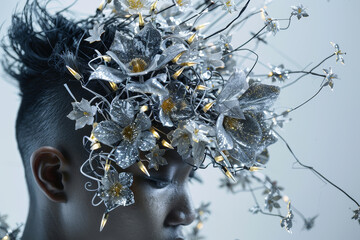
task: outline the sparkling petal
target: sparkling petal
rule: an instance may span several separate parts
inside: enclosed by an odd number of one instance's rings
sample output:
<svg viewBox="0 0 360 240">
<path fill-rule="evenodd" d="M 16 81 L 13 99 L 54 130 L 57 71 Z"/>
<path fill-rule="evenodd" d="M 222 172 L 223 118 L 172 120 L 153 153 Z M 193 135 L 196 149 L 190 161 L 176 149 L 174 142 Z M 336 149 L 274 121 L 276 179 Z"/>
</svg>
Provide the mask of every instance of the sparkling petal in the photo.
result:
<svg viewBox="0 0 360 240">
<path fill-rule="evenodd" d="M 118 178 L 119 176 L 119 183 L 124 186 L 126 187 L 130 187 L 132 185 L 133 181 L 133 175 L 130 173 L 124 172 L 120 172 Z"/>
<path fill-rule="evenodd" d="M 224 150 L 228 150 L 233 148 L 233 141 L 231 137 L 225 130 L 223 126 L 224 116 L 222 113 L 218 118 L 216 124 L 216 131 L 217 139 L 220 151 Z"/>
<path fill-rule="evenodd" d="M 136 118 L 135 120 L 135 124 L 139 129 L 143 131 L 148 130 L 150 129 L 151 125 L 151 121 L 149 117 L 144 113 L 139 113 Z"/>
<path fill-rule="evenodd" d="M 90 75 L 89 80 L 92 80 L 97 79 L 112 82 L 117 83 L 121 83 L 126 80 L 127 76 L 120 71 L 116 69 L 108 67 L 104 65 L 101 65 Z"/>
<path fill-rule="evenodd" d="M 110 114 L 113 120 L 117 122 L 121 127 L 125 127 L 132 123 L 134 119 L 135 114 L 139 107 L 137 102 L 132 102 L 125 100 L 120 99 L 119 96 L 112 101 L 110 109 Z"/>
<path fill-rule="evenodd" d="M 136 54 L 140 56 L 144 56 L 149 59 L 152 59 L 160 50 L 161 36 L 160 32 L 153 27 L 152 23 L 149 23 L 144 26 L 144 28 L 134 37 L 133 42 L 133 46 L 135 53 Z"/>
<path fill-rule="evenodd" d="M 101 142 L 107 145 L 111 145 L 121 140 L 122 139 L 121 135 L 122 129 L 119 125 L 112 121 L 101 121 L 94 130 L 93 132 L 95 137 Z"/>
<path fill-rule="evenodd" d="M 148 151 L 155 147 L 156 143 L 156 138 L 154 136 L 151 132 L 145 131 L 147 132 L 143 132 L 139 143 L 139 149 L 142 151 Z"/>
<path fill-rule="evenodd" d="M 136 162 L 139 158 L 139 153 L 136 145 L 128 143 L 129 142 L 123 141 L 122 141 L 115 151 L 115 156 L 117 164 L 122 168 L 125 169 L 129 167 Z"/>
</svg>

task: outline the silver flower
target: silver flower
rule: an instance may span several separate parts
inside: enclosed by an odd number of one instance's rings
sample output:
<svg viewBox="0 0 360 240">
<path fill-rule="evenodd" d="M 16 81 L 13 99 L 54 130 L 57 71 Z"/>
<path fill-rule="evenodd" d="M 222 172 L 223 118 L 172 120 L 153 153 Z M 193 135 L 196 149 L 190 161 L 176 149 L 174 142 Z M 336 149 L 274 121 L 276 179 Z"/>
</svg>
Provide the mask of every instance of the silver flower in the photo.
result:
<svg viewBox="0 0 360 240">
<path fill-rule="evenodd" d="M 76 130 L 82 128 L 86 125 L 92 125 L 94 121 L 94 114 L 95 116 L 97 110 L 96 106 L 91 106 L 88 100 L 83 99 L 79 102 L 72 102 L 73 110 L 67 116 L 68 118 L 72 120 L 76 120 L 75 129 Z"/>
<path fill-rule="evenodd" d="M 159 166 L 162 166 L 167 165 L 167 161 L 166 160 L 163 156 L 164 155 L 166 150 L 164 149 L 160 149 L 158 145 L 156 145 L 151 151 L 149 154 L 145 155 L 145 156 L 149 161 L 148 169 L 154 168 L 156 170 L 160 169 L 159 168 Z"/>
<path fill-rule="evenodd" d="M 244 83 L 240 83 L 239 78 L 233 77 L 239 80 L 231 83 L 230 79 L 220 94 L 214 108 L 219 114 L 216 124 L 217 143 L 220 151 L 227 150 L 231 157 L 250 167 L 256 160 L 256 156 L 262 153 L 267 146 L 274 143 L 276 139 L 265 122 L 263 111 L 269 108 L 275 101 L 279 94 L 279 87 L 267 85 L 257 83 L 253 83 L 248 89 Z M 232 87 L 236 82 L 240 87 Z M 243 88 L 247 90 L 241 94 Z"/>
<path fill-rule="evenodd" d="M 223 4 L 223 9 L 229 11 L 227 12 L 232 13 L 233 11 L 237 11 L 237 9 L 236 4 L 234 0 L 220 0 Z"/>
<path fill-rule="evenodd" d="M 292 233 L 292 229 L 291 231 L 293 225 L 292 222 L 294 216 L 291 209 L 291 205 L 289 201 L 288 206 L 288 213 L 286 217 L 282 219 L 280 225 L 281 223 L 281 227 L 285 228 L 289 233 Z"/>
<path fill-rule="evenodd" d="M 95 26 L 94 24 L 93 29 L 89 30 L 90 37 L 86 38 L 85 41 L 87 41 L 91 43 L 98 41 L 101 41 L 101 35 L 105 32 L 103 23 L 101 26 L 99 23 L 95 23 Z"/>
<path fill-rule="evenodd" d="M 283 64 L 281 64 L 277 66 L 270 65 L 271 69 L 271 71 L 268 75 L 268 77 L 272 79 L 272 83 L 273 82 L 279 81 L 282 82 L 288 79 L 289 77 L 289 71 L 285 69 Z"/>
<path fill-rule="evenodd" d="M 356 219 L 359 223 L 360 225 L 360 206 L 359 209 L 352 211 L 354 212 L 354 216 L 351 218 L 354 219 L 356 222 Z"/>
<path fill-rule="evenodd" d="M 304 8 L 302 4 L 298 4 L 300 5 L 294 6 L 291 7 L 293 11 L 292 12 L 291 14 L 296 16 L 299 19 L 301 19 L 301 17 L 307 17 L 309 16 L 307 12 L 306 13 L 306 8 Z"/>
<path fill-rule="evenodd" d="M 156 140 L 152 133 L 149 130 L 151 126 L 151 122 L 148 116 L 143 113 L 138 113 L 138 105 L 134 102 L 119 99 L 119 97 L 116 97 L 111 104 L 110 113 L 112 120 L 106 120 L 99 123 L 93 132 L 98 141 L 111 146 L 116 143 L 119 142 L 115 149 L 115 157 L 118 165 L 124 169 L 135 163 L 139 158 L 139 150 L 144 151 L 148 151 L 155 147 Z"/>
<path fill-rule="evenodd" d="M 180 53 L 186 50 L 185 46 L 182 44 L 175 44 L 165 49 L 161 50 L 162 37 L 159 31 L 155 29 L 151 23 L 145 25 L 143 29 L 138 34 L 131 38 L 120 32 L 116 32 L 114 40 L 107 54 L 117 63 L 122 71 L 129 76 L 133 76 L 144 75 L 148 73 L 159 69 L 164 66 L 173 59 Z"/>
<path fill-rule="evenodd" d="M 112 210 L 119 206 L 127 206 L 133 204 L 135 201 L 133 192 L 128 188 L 132 185 L 133 177 L 131 173 L 122 172 L 120 173 L 114 170 L 109 170 L 106 174 L 101 180 L 101 186 L 97 193 L 99 197 L 103 200 L 108 211 Z"/>
<path fill-rule="evenodd" d="M 206 56 L 201 57 L 201 58 L 203 62 L 203 72 L 205 72 L 209 70 L 215 70 L 218 68 L 224 68 L 225 66 L 224 62 L 222 60 L 222 51 L 214 53 L 210 53 L 206 52 L 205 55 Z"/>
<path fill-rule="evenodd" d="M 192 2 L 191 0 L 173 0 L 176 5 L 180 11 L 183 11 L 187 9 L 191 6 Z"/>
<path fill-rule="evenodd" d="M 336 62 L 340 61 L 343 65 L 344 63 L 345 65 L 343 55 L 346 53 L 343 53 L 340 49 L 339 45 L 335 43 L 331 42 L 330 42 L 333 47 L 334 47 L 335 51 L 334 54 L 335 52 L 336 58 Z"/>
<path fill-rule="evenodd" d="M 326 74 L 324 86 L 328 86 L 329 85 L 332 90 L 334 85 L 333 79 L 337 79 L 338 77 L 337 75 L 333 73 L 331 66 L 327 71 L 327 69 L 323 69 L 324 73 Z"/>
</svg>

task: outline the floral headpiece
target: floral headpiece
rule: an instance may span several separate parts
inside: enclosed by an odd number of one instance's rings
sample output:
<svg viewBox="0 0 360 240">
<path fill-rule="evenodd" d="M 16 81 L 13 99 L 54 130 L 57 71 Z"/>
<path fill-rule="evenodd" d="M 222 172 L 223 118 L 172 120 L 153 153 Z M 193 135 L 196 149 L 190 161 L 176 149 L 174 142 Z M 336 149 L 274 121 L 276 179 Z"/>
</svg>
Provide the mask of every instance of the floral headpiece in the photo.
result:
<svg viewBox="0 0 360 240">
<path fill-rule="evenodd" d="M 200 1 L 176 0 L 172 1 L 142 0 L 108 0 L 102 2 L 93 19 L 93 24 L 85 41 L 91 42 L 102 42 L 102 37 L 106 34 L 104 28 L 109 25 L 116 26 L 117 30 L 110 48 L 104 53 L 95 49 L 96 56 L 88 64 L 91 69 L 90 77 L 85 79 L 82 74 L 84 70 L 68 65 L 67 69 L 81 84 L 83 88 L 95 96 L 91 99 L 82 99 L 78 101 L 67 84 L 65 86 L 73 98 L 73 110 L 67 117 L 76 121 L 75 129 L 80 129 L 87 125 L 93 125 L 93 131 L 84 137 L 84 146 L 90 155 L 81 168 L 82 174 L 96 182 L 96 189 L 90 181 L 85 187 L 88 191 L 95 191 L 92 205 L 97 206 L 103 202 L 106 208 L 101 224 L 100 231 L 105 226 L 110 211 L 120 206 L 127 206 L 133 204 L 136 198 L 130 189 L 133 179 L 132 174 L 125 171 L 131 166 L 137 165 L 145 175 L 150 176 L 147 169 L 153 168 L 157 170 L 168 163 L 163 156 L 166 148 L 176 149 L 183 160 L 195 169 L 212 166 L 224 173 L 227 178 L 222 185 L 234 193 L 239 185 L 252 191 L 251 185 L 252 181 L 264 184 L 265 204 L 264 210 L 256 201 L 256 206 L 250 209 L 253 213 L 271 212 L 273 208 L 280 208 L 279 200 L 283 199 L 287 202 L 288 214 L 284 216 L 280 214 L 271 214 L 281 217 L 281 226 L 291 231 L 293 214 L 288 199 L 281 194 L 281 188 L 267 176 L 261 176 L 255 172 L 267 164 L 269 157 L 267 147 L 277 141 L 278 137 L 284 140 L 276 131 L 275 127 L 282 127 L 289 113 L 297 108 L 290 109 L 278 114 L 271 108 L 280 93 L 280 87 L 276 84 L 285 82 L 293 74 L 315 75 L 324 79 L 319 91 L 328 85 L 332 88 L 337 77 L 331 70 L 324 70 L 324 74 L 314 72 L 319 65 L 308 71 L 294 71 L 285 69 L 284 65 L 270 66 L 270 74 L 255 75 L 253 70 L 258 61 L 257 54 L 252 50 L 245 47 L 250 41 L 265 42 L 266 33 L 275 34 L 282 29 L 278 20 L 270 18 L 264 9 L 253 10 L 249 13 L 248 6 L 250 1 Z M 235 48 L 231 46 L 231 33 L 236 31 L 244 20 L 259 13 L 263 15 L 264 27 L 245 43 Z M 206 16 L 218 11 L 225 15 L 231 13 L 235 14 L 223 28 L 210 34 L 205 34 L 202 29 L 211 30 L 218 20 L 208 24 L 198 24 Z M 241 69 L 238 61 L 244 58 L 236 55 L 240 50 L 256 56 L 255 61 L 251 68 Z M 294 7 L 287 22 L 289 26 L 293 17 L 300 19 L 308 16 L 305 8 L 300 5 Z M 104 94 L 88 86 L 96 80 L 104 89 Z M 343 57 L 338 45 L 334 43 L 336 59 L 343 63 Z M 304 219 L 307 229 L 312 227 L 314 219 Z M 145 153 L 145 160 L 139 157 L 140 151 Z M 207 205 L 203 205 L 202 212 L 208 212 Z M 298 163 L 311 170 L 315 169 L 304 165 L 297 159 Z M 267 79 L 271 79 L 270 84 L 261 83 Z M 124 170 L 119 173 L 118 167 Z M 163 129 L 170 129 L 167 133 Z"/>
</svg>

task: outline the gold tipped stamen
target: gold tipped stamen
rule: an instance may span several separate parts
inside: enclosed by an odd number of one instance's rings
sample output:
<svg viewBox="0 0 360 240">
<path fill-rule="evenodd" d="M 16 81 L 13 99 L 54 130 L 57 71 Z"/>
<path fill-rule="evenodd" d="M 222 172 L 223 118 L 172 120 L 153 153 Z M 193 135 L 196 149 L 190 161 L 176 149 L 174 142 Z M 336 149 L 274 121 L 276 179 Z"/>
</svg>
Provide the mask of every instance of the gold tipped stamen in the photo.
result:
<svg viewBox="0 0 360 240">
<path fill-rule="evenodd" d="M 288 196 L 284 195 L 283 198 L 282 198 L 285 203 L 289 202 L 290 200 Z"/>
<path fill-rule="evenodd" d="M 253 172 L 258 171 L 263 169 L 264 168 L 257 167 L 251 166 L 253 167 L 250 167 L 249 171 Z"/>
<path fill-rule="evenodd" d="M 7 235 L 3 237 L 2 240 L 10 240 L 10 239 L 9 235 Z"/>
<path fill-rule="evenodd" d="M 140 107 L 140 112 L 144 112 L 148 111 L 149 108 L 148 105 L 144 105 Z"/>
<path fill-rule="evenodd" d="M 196 88 L 196 90 L 202 90 L 200 91 L 208 90 L 208 87 L 207 87 L 203 85 L 198 85 Z"/>
<path fill-rule="evenodd" d="M 182 66 L 191 67 L 196 65 L 198 63 L 194 62 L 186 62 L 179 64 Z"/>
<path fill-rule="evenodd" d="M 101 148 L 101 144 L 97 142 L 98 143 L 94 143 L 92 144 L 90 149 L 93 151 L 97 150 Z"/>
<path fill-rule="evenodd" d="M 185 52 L 182 52 L 178 54 L 172 61 L 173 63 L 177 63 L 177 62 L 180 58 Z"/>
<path fill-rule="evenodd" d="M 154 136 L 156 139 L 160 139 L 160 136 L 158 132 L 152 127 L 151 126 L 150 131 Z"/>
<path fill-rule="evenodd" d="M 116 91 L 118 90 L 118 88 L 117 84 L 113 82 L 109 82 L 110 85 L 113 90 Z"/>
<path fill-rule="evenodd" d="M 226 167 L 222 167 L 222 170 L 226 176 L 230 179 L 235 183 L 237 182 L 235 178 L 232 174 Z"/>
<path fill-rule="evenodd" d="M 105 212 L 102 217 L 100 228 L 100 233 L 102 231 L 106 224 L 109 216 L 109 213 L 107 212 Z"/>
<path fill-rule="evenodd" d="M 210 110 L 210 109 L 214 104 L 216 102 L 211 102 L 207 104 L 203 107 L 203 111 L 206 112 L 209 110 Z"/>
<path fill-rule="evenodd" d="M 104 61 L 108 63 L 111 62 L 112 58 L 110 56 L 104 55 L 102 57 Z"/>
<path fill-rule="evenodd" d="M 104 170 L 105 168 L 105 172 L 108 172 L 110 169 L 111 163 L 109 159 L 106 159 L 106 162 Z"/>
<path fill-rule="evenodd" d="M 163 146 L 169 148 L 170 149 L 174 149 L 172 145 L 168 142 L 166 140 L 162 140 L 161 142 Z"/>
<path fill-rule="evenodd" d="M 175 72 L 172 76 L 174 79 L 177 79 L 182 73 L 185 68 L 186 67 L 182 67 L 182 68 Z"/>
<path fill-rule="evenodd" d="M 78 80 L 80 80 L 82 77 L 80 74 L 70 67 L 71 66 L 66 65 L 66 67 L 71 74 Z"/>
<path fill-rule="evenodd" d="M 197 33 L 195 33 L 191 36 L 190 36 L 188 40 L 187 39 L 188 44 L 191 44 L 194 40 L 196 36 Z"/>
<path fill-rule="evenodd" d="M 216 162 L 220 162 L 224 160 L 224 157 L 220 155 L 218 156 L 216 156 L 215 159 Z"/>
<path fill-rule="evenodd" d="M 144 27 L 145 23 L 142 15 L 139 11 L 138 15 L 139 13 L 139 26 L 140 28 Z"/>
<path fill-rule="evenodd" d="M 144 164 L 140 161 L 138 161 L 137 164 L 141 171 L 149 177 L 150 177 L 150 175 Z"/>
<path fill-rule="evenodd" d="M 195 26 L 195 30 L 200 30 L 204 28 L 208 25 L 210 24 L 208 23 L 204 23 L 206 24 L 202 24 L 196 27 Z"/>
<path fill-rule="evenodd" d="M 150 13 L 153 12 L 157 11 L 156 10 L 158 0 L 157 0 L 151 5 L 150 12 Z"/>
<path fill-rule="evenodd" d="M 103 0 L 100 4 L 98 8 L 97 7 L 98 11 L 102 11 L 104 8 L 105 4 L 105 0 Z"/>
</svg>

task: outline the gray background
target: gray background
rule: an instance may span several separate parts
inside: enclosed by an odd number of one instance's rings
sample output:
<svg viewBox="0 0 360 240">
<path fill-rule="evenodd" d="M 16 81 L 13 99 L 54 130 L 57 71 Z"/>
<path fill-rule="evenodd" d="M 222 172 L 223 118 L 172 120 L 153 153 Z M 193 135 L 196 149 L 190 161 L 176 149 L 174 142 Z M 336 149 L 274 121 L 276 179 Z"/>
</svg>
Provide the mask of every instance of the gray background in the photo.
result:
<svg viewBox="0 0 360 240">
<path fill-rule="evenodd" d="M 334 92 L 327 88 L 313 101 L 291 115 L 293 119 L 281 132 L 291 145 L 300 159 L 305 163 L 313 166 L 348 192 L 356 199 L 360 200 L 359 183 L 360 178 L 359 174 L 360 164 L 358 152 L 360 140 L 359 135 L 360 98 L 358 93 L 360 85 L 358 59 L 360 55 L 358 27 L 359 23 L 358 12 L 360 1 L 354 0 L 331 1 L 321 0 L 301 0 L 308 9 L 309 19 L 294 20 L 289 30 L 278 33 L 275 37 L 269 37 L 269 45 L 258 49 L 262 62 L 276 64 L 285 63 L 287 68 L 297 70 L 311 63 L 316 63 L 332 53 L 333 49 L 329 42 L 337 42 L 347 54 L 345 57 L 346 65 L 336 64 L 334 58 L 329 60 L 318 70 L 331 66 L 341 79 L 335 81 Z M 281 141 L 270 148 L 271 160 L 263 172 L 278 180 L 279 184 L 285 187 L 284 193 L 289 196 L 295 206 L 309 217 L 319 214 L 314 229 L 309 232 L 302 229 L 302 220 L 296 216 L 292 236 L 280 227 L 279 219 L 266 216 L 251 215 L 247 210 L 254 205 L 250 193 L 241 193 L 235 196 L 217 188 L 221 174 L 218 170 L 209 169 L 200 173 L 205 183 L 201 185 L 196 184 L 192 185 L 194 201 L 196 205 L 203 201 L 212 201 L 211 207 L 212 213 L 202 232 L 209 240 L 220 239 L 325 239 L 329 240 L 348 239 L 360 239 L 360 225 L 351 219 L 355 205 L 343 195 L 328 184 L 324 183 L 308 170 L 293 169 L 294 160 Z M 23 175 L 23 171 L 15 140 L 14 125 L 16 114 L 20 99 L 15 86 L 1 71 L 0 92 L 1 115 L 0 124 L 1 128 L 0 147 L 2 155 L 0 161 L 0 212 L 9 214 L 9 222 L 13 224 L 26 221 L 28 197 Z M 282 93 L 276 107 L 281 110 L 295 106 L 308 98 L 316 92 L 321 82 L 321 78 L 307 77 Z M 275 18 L 287 18 L 291 10 L 290 6 L 295 5 L 299 1 L 279 0 L 268 6 L 268 13 Z M 2 1 L 0 12 L 0 22 L 4 23 L 1 30 L 1 36 L 5 35 L 13 11 L 16 6 L 16 1 Z M 255 17 L 256 23 L 247 24 L 234 38 L 234 47 L 247 39 L 250 30 L 255 31 L 261 27 L 259 17 Z M 84 13 L 90 12 L 97 7 L 99 1 L 95 0 L 88 1 L 80 0 L 73 9 Z M 250 7 L 259 6 L 262 1 L 252 0 Z M 285 55 L 291 56 L 296 65 L 284 59 Z M 60 1 L 64 5 L 71 1 Z M 258 71 L 265 73 L 260 66 Z"/>
</svg>

